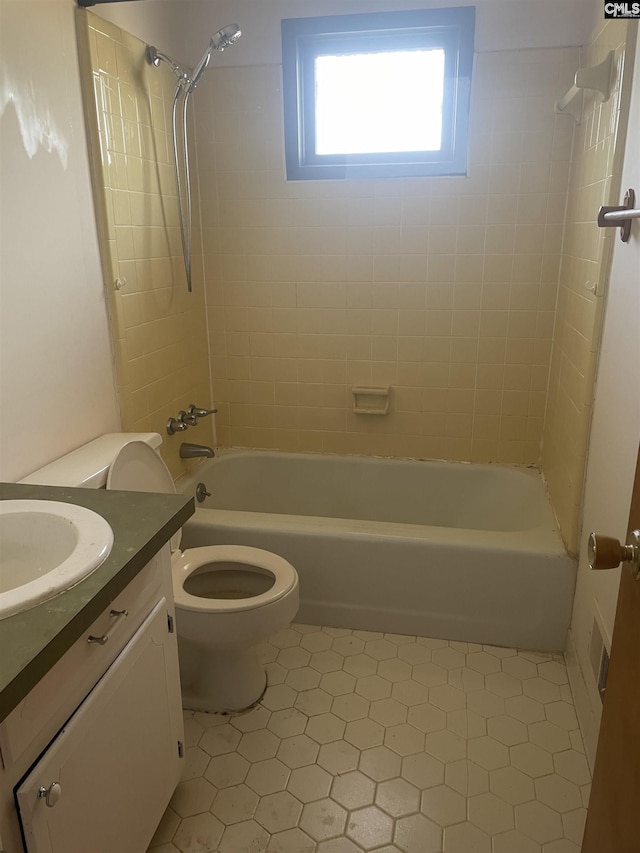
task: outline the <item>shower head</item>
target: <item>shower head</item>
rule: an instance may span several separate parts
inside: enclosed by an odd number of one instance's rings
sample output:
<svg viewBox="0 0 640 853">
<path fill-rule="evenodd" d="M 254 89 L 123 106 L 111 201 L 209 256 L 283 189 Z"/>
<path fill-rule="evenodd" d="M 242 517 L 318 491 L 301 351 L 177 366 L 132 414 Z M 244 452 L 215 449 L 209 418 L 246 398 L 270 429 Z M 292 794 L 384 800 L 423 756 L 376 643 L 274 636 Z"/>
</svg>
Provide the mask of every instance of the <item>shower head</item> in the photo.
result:
<svg viewBox="0 0 640 853">
<path fill-rule="evenodd" d="M 240 28 L 236 23 L 225 27 L 218 31 L 211 39 L 207 50 L 199 62 L 195 67 L 191 75 L 191 81 L 188 90 L 190 93 L 194 90 L 200 80 L 210 61 L 211 55 L 214 50 L 221 52 L 240 38 L 241 34 Z"/>
<path fill-rule="evenodd" d="M 217 32 L 212 38 L 210 43 L 212 48 L 221 52 L 227 47 L 233 44 L 241 37 L 242 33 L 240 27 L 236 24 L 232 24 L 224 27 Z"/>
</svg>

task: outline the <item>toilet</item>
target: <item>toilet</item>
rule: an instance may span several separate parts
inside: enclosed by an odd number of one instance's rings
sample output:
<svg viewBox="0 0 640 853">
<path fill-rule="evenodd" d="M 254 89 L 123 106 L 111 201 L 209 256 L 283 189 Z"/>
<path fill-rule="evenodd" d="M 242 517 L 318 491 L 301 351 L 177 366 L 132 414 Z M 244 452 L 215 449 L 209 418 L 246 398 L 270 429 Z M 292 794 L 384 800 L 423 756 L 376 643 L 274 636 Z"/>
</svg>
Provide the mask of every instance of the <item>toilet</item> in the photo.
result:
<svg viewBox="0 0 640 853">
<path fill-rule="evenodd" d="M 239 545 L 212 545 L 180 551 L 181 534 L 177 533 L 171 540 L 171 558 L 182 687 L 184 707 L 190 710 L 212 712 L 237 712 L 251 707 L 260 699 L 266 688 L 266 672 L 259 659 L 259 644 L 265 642 L 271 633 L 287 626 L 296 615 L 299 605 L 298 576 L 293 566 L 280 556 L 261 549 Z M 109 467 L 106 484 L 109 489 L 163 493 L 176 493 L 173 478 L 158 453 L 145 441 L 129 440 L 123 435 L 123 443 Z"/>
</svg>

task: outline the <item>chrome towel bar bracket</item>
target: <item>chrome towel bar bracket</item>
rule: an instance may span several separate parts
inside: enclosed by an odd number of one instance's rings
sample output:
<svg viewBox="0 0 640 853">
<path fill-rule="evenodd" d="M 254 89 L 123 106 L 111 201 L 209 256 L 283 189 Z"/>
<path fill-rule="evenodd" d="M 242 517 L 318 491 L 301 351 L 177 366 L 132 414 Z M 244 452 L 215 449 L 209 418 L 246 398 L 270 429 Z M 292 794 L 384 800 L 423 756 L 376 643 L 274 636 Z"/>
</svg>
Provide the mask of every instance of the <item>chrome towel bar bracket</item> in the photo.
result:
<svg viewBox="0 0 640 853">
<path fill-rule="evenodd" d="M 615 206 L 601 206 L 598 213 L 597 224 L 601 227 L 620 227 L 620 237 L 623 242 L 628 242 L 631 230 L 632 220 L 640 218 L 640 209 L 634 209 L 635 201 L 635 194 L 634 190 L 630 188 L 626 192 L 623 205 Z"/>
</svg>

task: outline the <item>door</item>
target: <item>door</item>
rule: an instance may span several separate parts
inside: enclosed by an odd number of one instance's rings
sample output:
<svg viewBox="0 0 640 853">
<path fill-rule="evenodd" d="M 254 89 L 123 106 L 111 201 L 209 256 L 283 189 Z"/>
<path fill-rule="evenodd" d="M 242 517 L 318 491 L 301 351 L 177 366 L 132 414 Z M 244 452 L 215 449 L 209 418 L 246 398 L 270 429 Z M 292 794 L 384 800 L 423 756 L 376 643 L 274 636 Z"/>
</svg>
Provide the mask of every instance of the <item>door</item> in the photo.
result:
<svg viewBox="0 0 640 853">
<path fill-rule="evenodd" d="M 146 849 L 180 777 L 183 765 L 179 723 L 175 710 L 179 705 L 179 688 L 175 642 L 168 635 L 166 600 L 162 598 L 100 681 L 31 770 L 16 792 L 20 816 L 28 853 L 140 853 Z"/>
<path fill-rule="evenodd" d="M 640 564 L 624 564 L 621 578 L 611 651 L 611 655 L 592 788 L 582 849 L 583 853 L 637 853 L 640 843 L 640 704 L 640 580 L 636 576 L 640 568 Z M 629 520 L 629 532 L 640 530 L 640 453 L 639 449 Z"/>
<path fill-rule="evenodd" d="M 620 242 L 617 232 L 609 231 L 614 245 L 598 371 L 584 500 L 584 526 L 571 639 L 583 678 L 576 679 L 587 689 L 575 694 L 582 707 L 581 721 L 589 755 L 596 754 L 593 784 L 582 853 L 640 853 L 640 692 L 640 615 L 639 606 L 640 582 L 636 582 L 628 566 L 611 571 L 590 571 L 586 563 L 586 536 L 592 531 L 625 540 L 628 523 L 640 527 L 637 464 L 640 431 L 640 220 L 633 220 L 629 243 Z M 622 168 L 620 200 L 628 188 L 640 189 L 640 39 L 632 57 L 629 49 L 624 62 L 634 64 L 625 155 Z M 597 626 L 607 646 L 611 642 L 611 659 L 604 706 L 600 706 L 589 651 Z"/>
</svg>

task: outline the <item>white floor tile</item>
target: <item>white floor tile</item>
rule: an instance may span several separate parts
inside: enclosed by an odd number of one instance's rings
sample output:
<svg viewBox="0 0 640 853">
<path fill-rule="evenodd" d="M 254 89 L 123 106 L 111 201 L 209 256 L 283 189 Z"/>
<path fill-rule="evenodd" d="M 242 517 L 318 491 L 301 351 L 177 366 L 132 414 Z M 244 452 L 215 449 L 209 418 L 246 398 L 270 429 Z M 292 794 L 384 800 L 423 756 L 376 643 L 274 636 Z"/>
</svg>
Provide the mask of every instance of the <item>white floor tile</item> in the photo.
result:
<svg viewBox="0 0 640 853">
<path fill-rule="evenodd" d="M 268 688 L 259 706 L 244 714 L 229 716 L 185 712 L 186 766 L 184 776 L 148 849 L 154 853 L 421 853 L 579 853 L 590 786 L 590 778 L 562 656 L 435 639 L 294 624 L 272 636 L 259 650 L 268 674 Z"/>
</svg>

